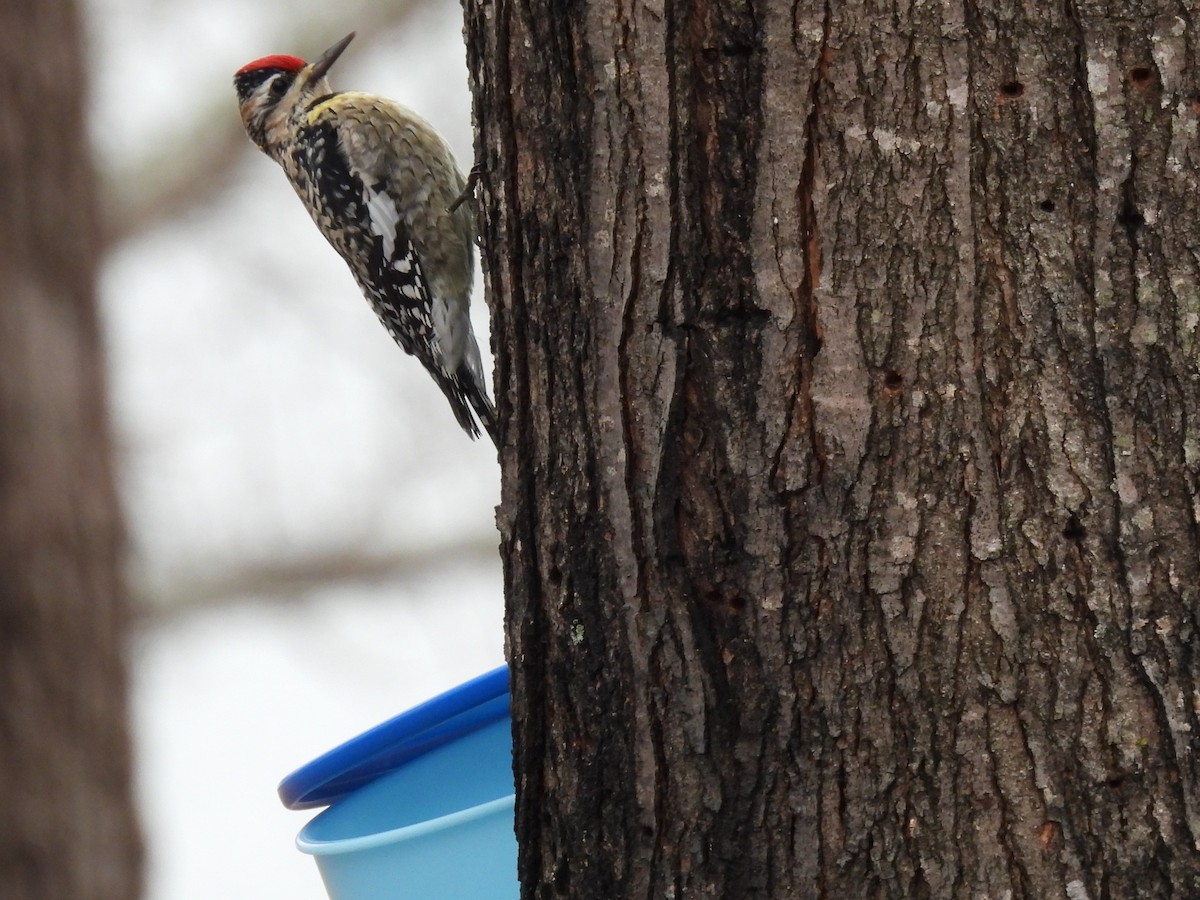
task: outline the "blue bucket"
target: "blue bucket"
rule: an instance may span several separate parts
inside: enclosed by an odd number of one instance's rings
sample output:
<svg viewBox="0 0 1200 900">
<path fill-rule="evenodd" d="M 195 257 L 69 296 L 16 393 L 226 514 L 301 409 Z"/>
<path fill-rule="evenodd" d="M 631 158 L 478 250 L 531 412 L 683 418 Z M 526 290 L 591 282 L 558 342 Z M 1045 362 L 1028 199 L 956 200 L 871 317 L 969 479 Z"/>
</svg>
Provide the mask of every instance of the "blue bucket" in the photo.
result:
<svg viewBox="0 0 1200 900">
<path fill-rule="evenodd" d="M 503 667 L 445 693 L 349 741 L 287 777 L 278 788 L 285 806 L 298 809 L 330 805 L 303 828 L 297 840 L 299 849 L 314 856 L 331 900 L 516 900 L 519 895 L 516 843 L 513 828 L 514 797 L 508 671 Z"/>
</svg>

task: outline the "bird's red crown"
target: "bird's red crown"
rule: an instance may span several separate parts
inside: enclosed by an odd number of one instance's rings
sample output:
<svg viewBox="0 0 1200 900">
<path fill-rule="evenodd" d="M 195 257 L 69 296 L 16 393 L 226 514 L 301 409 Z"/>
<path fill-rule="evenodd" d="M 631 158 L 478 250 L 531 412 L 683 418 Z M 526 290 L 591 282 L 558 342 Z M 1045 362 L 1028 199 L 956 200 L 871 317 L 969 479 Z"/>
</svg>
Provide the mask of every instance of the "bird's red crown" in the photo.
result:
<svg viewBox="0 0 1200 900">
<path fill-rule="evenodd" d="M 308 65 L 303 59 L 289 55 L 269 55 L 246 64 L 234 74 L 239 75 L 256 70 L 277 68 L 285 71 L 296 72 Z"/>
</svg>

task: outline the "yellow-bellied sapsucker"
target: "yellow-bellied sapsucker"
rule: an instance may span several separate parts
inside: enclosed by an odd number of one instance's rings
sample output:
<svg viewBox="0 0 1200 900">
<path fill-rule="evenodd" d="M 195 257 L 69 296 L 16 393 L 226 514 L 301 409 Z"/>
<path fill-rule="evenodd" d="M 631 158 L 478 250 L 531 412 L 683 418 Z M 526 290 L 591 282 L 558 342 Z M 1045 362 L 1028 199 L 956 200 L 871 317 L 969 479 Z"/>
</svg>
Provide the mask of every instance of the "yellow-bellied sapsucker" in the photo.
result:
<svg viewBox="0 0 1200 900">
<path fill-rule="evenodd" d="M 255 60 L 238 70 L 234 77 L 242 121 L 252 141 L 281 166 L 322 233 L 346 261 L 374 311 L 399 345 L 422 362 L 449 400 L 459 424 L 474 438 L 480 433 L 475 417 L 498 443 L 494 408 L 487 394 L 479 351 L 469 318 L 475 232 L 471 212 L 462 200 L 466 184 L 445 141 L 418 114 L 386 98 L 358 92 L 333 92 L 324 76 L 352 39 L 352 32 L 310 64 L 294 56 L 274 55 Z"/>
</svg>

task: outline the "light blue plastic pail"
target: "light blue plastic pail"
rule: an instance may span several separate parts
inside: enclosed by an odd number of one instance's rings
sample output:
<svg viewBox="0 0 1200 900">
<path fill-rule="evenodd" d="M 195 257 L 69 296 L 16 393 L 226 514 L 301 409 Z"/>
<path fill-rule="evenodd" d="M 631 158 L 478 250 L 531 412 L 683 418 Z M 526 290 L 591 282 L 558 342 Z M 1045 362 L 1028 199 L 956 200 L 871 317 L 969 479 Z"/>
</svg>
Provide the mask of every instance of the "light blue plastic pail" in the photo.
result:
<svg viewBox="0 0 1200 900">
<path fill-rule="evenodd" d="M 517 900 L 519 889 L 516 875 L 517 847 L 513 830 L 513 791 L 511 723 L 508 707 L 507 670 L 501 669 L 452 690 L 356 738 L 289 776 L 280 786 L 280 796 L 289 807 L 300 808 L 332 803 L 302 830 L 296 842 L 301 850 L 314 856 L 331 900 Z"/>
</svg>

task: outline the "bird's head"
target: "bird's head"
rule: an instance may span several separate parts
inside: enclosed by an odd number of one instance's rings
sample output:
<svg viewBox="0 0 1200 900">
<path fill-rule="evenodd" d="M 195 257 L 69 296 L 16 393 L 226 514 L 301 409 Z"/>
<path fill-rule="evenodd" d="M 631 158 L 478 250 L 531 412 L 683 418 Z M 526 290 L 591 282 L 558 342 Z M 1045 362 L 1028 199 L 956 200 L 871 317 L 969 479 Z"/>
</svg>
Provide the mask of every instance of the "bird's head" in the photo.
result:
<svg viewBox="0 0 1200 900">
<path fill-rule="evenodd" d="M 280 151 L 287 135 L 289 120 L 296 111 L 304 108 L 311 99 L 331 93 L 326 73 L 356 35 L 352 32 L 329 48 L 314 62 L 308 63 L 297 57 L 285 55 L 271 55 L 250 62 L 235 73 L 234 80 L 242 121 L 251 140 L 264 152 L 275 158 Z"/>
</svg>

